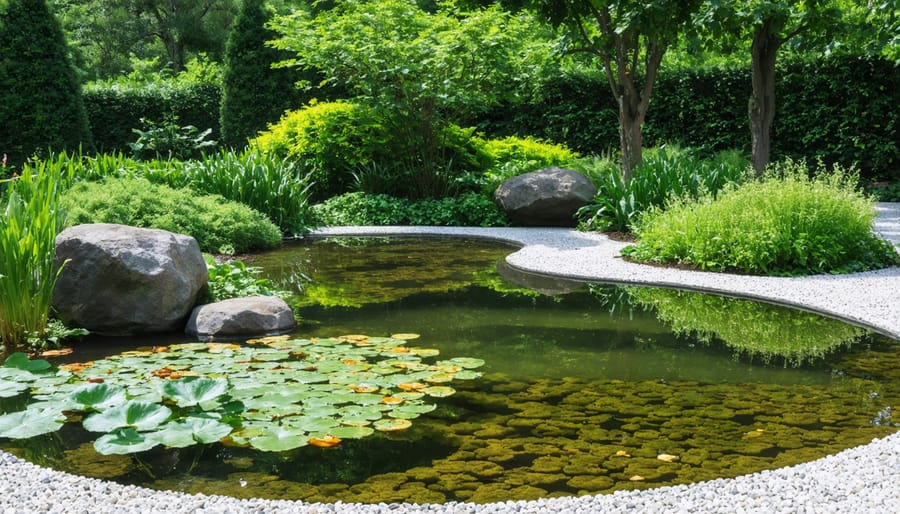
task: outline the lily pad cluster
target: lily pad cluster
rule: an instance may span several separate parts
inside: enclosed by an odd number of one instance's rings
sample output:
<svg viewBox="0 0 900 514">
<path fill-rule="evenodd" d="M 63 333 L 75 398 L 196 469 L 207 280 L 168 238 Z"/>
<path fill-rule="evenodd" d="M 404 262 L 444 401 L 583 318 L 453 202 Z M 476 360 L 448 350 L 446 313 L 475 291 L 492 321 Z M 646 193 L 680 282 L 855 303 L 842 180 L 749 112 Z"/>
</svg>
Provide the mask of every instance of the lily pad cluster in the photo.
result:
<svg viewBox="0 0 900 514">
<path fill-rule="evenodd" d="M 428 399 L 449 396 L 456 391 L 447 384 L 455 380 L 481 377 L 474 369 L 485 364 L 482 359 L 458 358 L 426 363 L 438 354 L 438 350 L 408 347 L 406 341 L 419 337 L 414 334 L 397 334 L 389 338 L 353 335 L 324 339 L 293 339 L 287 336 L 251 340 L 245 345 L 225 343 L 188 343 L 127 352 L 101 360 L 55 366 L 44 360 L 30 360 L 23 354 L 12 355 L 0 369 L 0 398 L 29 394 L 31 402 L 25 410 L 0 415 L 0 437 L 22 439 L 60 430 L 65 422 L 81 422 L 85 430 L 102 434 L 93 444 L 100 454 L 125 454 L 145 451 L 159 445 L 176 448 L 215 442 L 251 447 L 264 451 L 284 451 L 308 445 L 331 447 L 346 439 L 359 439 L 376 433 L 402 430 L 411 426 L 411 420 L 436 408 Z"/>
</svg>

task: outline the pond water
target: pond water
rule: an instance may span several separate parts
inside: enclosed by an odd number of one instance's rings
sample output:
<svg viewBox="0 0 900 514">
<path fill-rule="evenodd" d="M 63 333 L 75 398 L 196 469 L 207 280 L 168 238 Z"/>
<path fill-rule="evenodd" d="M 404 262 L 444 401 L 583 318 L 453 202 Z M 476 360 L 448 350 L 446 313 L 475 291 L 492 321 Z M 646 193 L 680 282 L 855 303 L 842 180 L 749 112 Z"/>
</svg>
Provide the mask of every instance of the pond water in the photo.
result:
<svg viewBox="0 0 900 514">
<path fill-rule="evenodd" d="M 409 345 L 440 350 L 440 356 L 484 359 L 479 378 L 454 381 L 455 395 L 433 399 L 438 408 L 413 420 L 409 429 L 350 440 L 329 448 L 307 446 L 284 452 L 262 452 L 218 443 L 175 450 L 157 450 L 135 455 L 99 455 L 92 447 L 93 436 L 73 425 L 51 435 L 4 443 L 5 449 L 46 465 L 71 472 L 156 488 L 236 496 L 353 502 L 485 502 L 602 493 L 727 477 L 809 461 L 898 430 L 890 411 L 900 408 L 900 344 L 845 323 L 807 313 L 744 300 L 651 288 L 587 285 L 521 274 L 502 266 L 502 259 L 515 248 L 494 242 L 437 238 L 331 239 L 292 245 L 247 260 L 284 289 L 296 293 L 294 303 L 303 321 L 295 337 L 316 341 L 352 333 L 380 337 L 401 333 L 419 335 Z M 107 340 L 77 346 L 74 358 L 82 361 L 112 350 Z M 128 348 L 159 341 L 117 342 Z"/>
</svg>

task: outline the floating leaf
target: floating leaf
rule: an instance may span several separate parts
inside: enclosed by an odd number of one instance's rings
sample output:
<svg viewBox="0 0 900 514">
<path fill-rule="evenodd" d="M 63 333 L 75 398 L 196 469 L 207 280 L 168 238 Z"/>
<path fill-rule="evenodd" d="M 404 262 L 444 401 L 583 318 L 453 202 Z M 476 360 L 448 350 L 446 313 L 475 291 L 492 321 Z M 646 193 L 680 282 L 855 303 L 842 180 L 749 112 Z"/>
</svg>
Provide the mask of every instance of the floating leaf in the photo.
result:
<svg viewBox="0 0 900 514">
<path fill-rule="evenodd" d="M 180 421 L 166 423 L 157 431 L 147 436 L 167 447 L 181 448 L 200 443 L 206 444 L 218 441 L 230 434 L 232 430 L 232 426 L 213 419 L 194 417 L 189 417 Z"/>
<path fill-rule="evenodd" d="M 403 403 L 404 399 L 399 397 L 393 396 L 386 396 L 382 398 L 381 403 L 387 405 L 397 405 Z"/>
<path fill-rule="evenodd" d="M 669 463 L 674 462 L 679 460 L 679 457 L 674 455 L 664 453 L 662 454 L 657 455 L 657 459 L 661 461 Z"/>
<path fill-rule="evenodd" d="M 451 358 L 447 362 L 461 366 L 464 368 L 469 369 L 477 368 L 482 366 L 486 363 L 483 359 L 463 357 Z"/>
<path fill-rule="evenodd" d="M 94 414 L 84 419 L 83 425 L 86 430 L 94 432 L 110 432 L 119 428 L 131 427 L 142 431 L 153 430 L 170 417 L 172 411 L 164 406 L 150 403 L 130 401 L 128 402 Z"/>
<path fill-rule="evenodd" d="M 62 348 L 60 349 L 46 350 L 39 354 L 43 357 L 57 357 L 62 356 L 69 355 L 73 353 L 73 348 Z"/>
<path fill-rule="evenodd" d="M 454 374 L 454 379 L 463 380 L 471 380 L 479 378 L 483 375 L 479 372 L 468 370 L 464 370 L 458 372 Z"/>
<path fill-rule="evenodd" d="M 415 333 L 398 333 L 393 335 L 392 333 L 391 338 L 405 341 L 417 339 L 421 336 Z"/>
<path fill-rule="evenodd" d="M 94 447 L 98 453 L 105 455 L 139 453 L 150 449 L 158 445 L 156 441 L 141 434 L 132 428 L 117 429 L 114 433 L 104 435 L 98 438 L 94 443 Z"/>
<path fill-rule="evenodd" d="M 391 418 L 389 419 L 383 419 L 376 421 L 373 425 L 375 430 L 386 432 L 391 432 L 404 430 L 413 425 L 408 419 L 401 419 Z"/>
<path fill-rule="evenodd" d="M 374 433 L 375 430 L 369 426 L 340 426 L 342 427 L 337 427 L 330 430 L 330 434 L 341 439 L 360 439 L 368 436 Z"/>
<path fill-rule="evenodd" d="M 4 364 L 5 367 L 14 368 L 32 372 L 39 371 L 43 371 L 49 369 L 51 366 L 49 362 L 45 360 L 35 359 L 37 360 L 30 360 L 27 355 L 21 352 L 17 352 L 10 355 L 6 360 Z"/>
<path fill-rule="evenodd" d="M 67 371 L 75 373 L 81 372 L 91 367 L 94 363 L 90 361 L 83 363 L 71 363 L 60 365 L 59 369 L 63 371 Z"/>
<path fill-rule="evenodd" d="M 97 384 L 87 384 L 74 391 L 71 395 L 71 399 L 76 403 L 83 406 L 102 410 L 114 406 L 123 404 L 126 400 L 126 393 L 125 389 L 119 386 L 101 383 Z"/>
<path fill-rule="evenodd" d="M 308 445 L 308 434 L 301 430 L 285 428 L 280 426 L 275 426 L 268 429 L 264 435 L 255 437 L 249 439 L 249 444 L 255 448 L 264 451 L 286 451 Z"/>
<path fill-rule="evenodd" d="M 429 396 L 439 398 L 447 397 L 453 395 L 456 391 L 452 387 L 444 386 L 431 386 L 421 391 Z"/>
<path fill-rule="evenodd" d="M 327 448 L 335 446 L 341 443 L 341 439 L 332 435 L 326 435 L 322 437 L 313 437 L 308 440 L 309 444 L 318 447 L 323 448 Z"/>
<path fill-rule="evenodd" d="M 0 416 L 0 437 L 15 439 L 24 439 L 57 431 L 62 427 L 66 417 L 57 409 L 34 408 L 30 407 L 25 410 Z"/>
<path fill-rule="evenodd" d="M 189 377 L 177 380 L 166 381 L 161 388 L 161 393 L 166 397 L 174 400 L 179 407 L 189 407 L 214 400 L 225 394 L 228 389 L 228 381 L 224 379 L 202 378 Z"/>
<path fill-rule="evenodd" d="M 8 398 L 17 396 L 30 387 L 25 383 L 9 381 L 4 381 L 0 383 L 0 398 Z"/>
<path fill-rule="evenodd" d="M 410 419 L 414 419 L 422 414 L 434 411 L 437 407 L 432 404 L 405 404 L 392 409 L 390 413 L 394 418 Z"/>
</svg>

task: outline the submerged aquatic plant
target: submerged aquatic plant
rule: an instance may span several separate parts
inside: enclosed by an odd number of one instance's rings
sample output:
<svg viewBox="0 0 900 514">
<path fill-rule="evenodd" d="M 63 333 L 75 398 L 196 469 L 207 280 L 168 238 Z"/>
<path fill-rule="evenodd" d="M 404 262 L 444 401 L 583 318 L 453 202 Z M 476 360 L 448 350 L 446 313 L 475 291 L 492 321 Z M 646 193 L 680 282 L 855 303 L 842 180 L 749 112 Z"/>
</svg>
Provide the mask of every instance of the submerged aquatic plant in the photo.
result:
<svg viewBox="0 0 900 514">
<path fill-rule="evenodd" d="M 484 364 L 481 359 L 457 358 L 429 363 L 422 362 L 438 355 L 438 350 L 406 347 L 405 341 L 419 336 L 412 334 L 397 334 L 391 337 L 346 336 L 319 340 L 294 339 L 284 336 L 248 341 L 248 345 L 224 343 L 188 343 L 127 352 L 99 361 L 52 366 L 47 361 L 29 360 L 22 354 L 13 354 L 0 369 L 0 397 L 12 397 L 28 392 L 32 401 L 25 410 L 0 415 L 0 437 L 20 439 L 60 430 L 69 414 L 79 413 L 84 429 L 103 434 L 93 444 L 100 454 L 125 454 L 145 451 L 157 446 L 182 447 L 219 441 L 266 451 L 283 451 L 308 445 L 327 447 L 339 444 L 342 439 L 360 439 L 378 431 L 389 432 L 409 428 L 411 420 L 437 407 L 426 399 L 445 397 L 455 392 L 447 383 L 459 379 L 474 379 L 481 375 L 472 370 Z"/>
</svg>

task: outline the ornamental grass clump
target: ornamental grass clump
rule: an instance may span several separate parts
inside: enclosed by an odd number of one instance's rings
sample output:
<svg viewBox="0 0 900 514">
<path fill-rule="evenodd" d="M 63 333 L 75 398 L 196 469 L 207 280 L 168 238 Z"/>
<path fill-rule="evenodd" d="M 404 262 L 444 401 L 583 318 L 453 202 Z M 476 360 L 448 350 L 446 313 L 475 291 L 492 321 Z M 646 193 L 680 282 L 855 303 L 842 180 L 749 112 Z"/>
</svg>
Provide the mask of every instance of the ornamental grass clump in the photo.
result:
<svg viewBox="0 0 900 514">
<path fill-rule="evenodd" d="M 23 167 L 21 176 L 11 179 L 0 203 L 4 211 L 0 219 L 0 337 L 4 353 L 12 353 L 32 340 L 43 340 L 48 325 L 52 298 L 57 278 L 62 269 L 54 265 L 56 236 L 65 226 L 65 215 L 60 206 L 60 188 L 64 180 L 62 167 L 42 162 L 33 167 L 27 164 Z"/>
<path fill-rule="evenodd" d="M 790 161 L 770 168 L 763 178 L 719 194 L 716 199 L 682 200 L 671 203 L 665 210 L 653 209 L 644 214 L 635 226 L 638 244 L 625 248 L 622 253 L 639 262 L 689 265 L 703 270 L 744 272 L 753 274 L 798 275 L 821 273 L 844 273 L 882 268 L 900 263 L 900 258 L 892 245 L 874 235 L 872 228 L 875 216 L 873 201 L 857 190 L 858 174 L 837 167 L 828 173 L 821 164 L 811 179 L 804 164 Z"/>
</svg>

